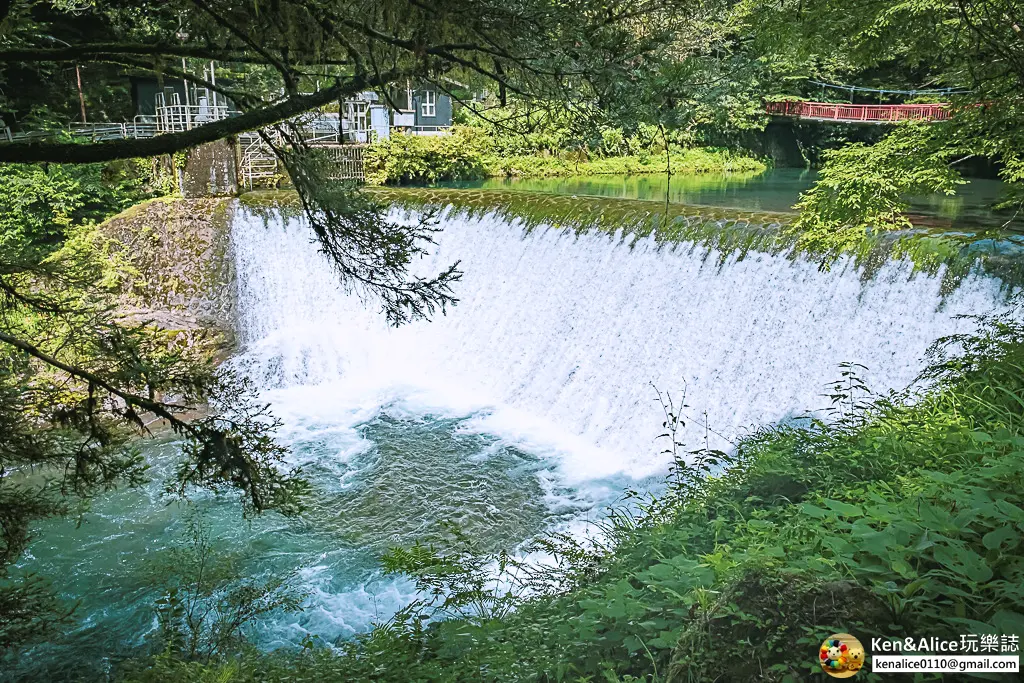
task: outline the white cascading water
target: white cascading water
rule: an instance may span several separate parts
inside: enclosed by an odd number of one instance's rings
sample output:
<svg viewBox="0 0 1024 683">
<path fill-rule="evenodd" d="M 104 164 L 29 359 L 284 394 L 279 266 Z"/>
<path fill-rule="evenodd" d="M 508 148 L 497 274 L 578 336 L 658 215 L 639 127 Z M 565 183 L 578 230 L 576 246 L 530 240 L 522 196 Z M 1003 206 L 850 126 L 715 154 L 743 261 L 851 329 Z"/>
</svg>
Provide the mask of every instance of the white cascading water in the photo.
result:
<svg viewBox="0 0 1024 683">
<path fill-rule="evenodd" d="M 702 444 L 704 412 L 713 431 L 728 436 L 827 406 L 826 384 L 839 377 L 839 362 L 850 361 L 868 366 L 862 376 L 876 393 L 907 386 L 922 368 L 925 351 L 938 337 L 974 327 L 958 316 L 1004 309 L 997 281 L 971 276 L 950 296 L 940 299 L 940 276 L 911 275 L 909 263 L 890 262 L 867 284 L 848 263 L 821 273 L 813 263 L 756 253 L 716 266 L 717 258 L 685 245 L 660 247 L 648 238 L 633 245 L 598 231 L 580 235 L 554 229 L 524 230 L 520 224 L 491 216 L 473 220 L 447 214 L 434 253 L 417 264 L 417 272 L 431 273 L 458 259 L 465 274 L 456 287 L 459 304 L 435 320 L 389 329 L 376 304 L 345 293 L 301 220 L 264 219 L 240 210 L 234 219 L 233 238 L 239 297 L 240 366 L 271 393 L 285 420 L 314 413 L 323 421 L 358 423 L 382 407 L 431 415 L 473 416 L 471 426 L 527 450 L 555 457 L 558 478 L 568 487 L 599 481 L 622 483 L 666 472 L 669 463 L 656 439 L 663 419 L 652 386 L 677 394 L 685 385 L 690 423 L 683 436 L 694 448 Z M 302 407 L 284 398 L 302 387 Z M 729 446 L 712 434 L 712 447 Z"/>
</svg>

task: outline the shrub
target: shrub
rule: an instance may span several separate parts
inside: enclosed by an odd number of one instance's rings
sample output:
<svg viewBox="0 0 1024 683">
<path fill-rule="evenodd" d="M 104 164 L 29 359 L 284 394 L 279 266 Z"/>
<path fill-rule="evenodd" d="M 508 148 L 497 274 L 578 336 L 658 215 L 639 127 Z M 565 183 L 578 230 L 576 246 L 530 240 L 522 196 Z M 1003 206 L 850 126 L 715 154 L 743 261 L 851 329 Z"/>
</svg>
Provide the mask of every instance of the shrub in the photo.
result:
<svg viewBox="0 0 1024 683">
<path fill-rule="evenodd" d="M 379 184 L 431 183 L 443 180 L 468 180 L 484 177 L 484 156 L 487 143 L 480 131 L 467 127 L 453 127 L 451 135 L 425 136 L 410 135 L 397 133 L 370 146 L 365 157 L 366 173 L 369 180 Z"/>
<path fill-rule="evenodd" d="M 152 188 L 148 187 L 151 176 L 148 160 L 129 160 L 105 164 L 70 165 L 50 164 L 0 164 L 0 245 L 8 254 L 23 249 L 49 251 L 59 246 L 72 226 L 101 221 L 152 194 Z"/>
<path fill-rule="evenodd" d="M 669 159 L 663 152 L 652 154 L 644 147 L 634 156 L 605 155 L 627 146 L 620 130 L 608 128 L 604 132 L 604 141 L 592 151 L 586 147 L 552 147 L 557 135 L 536 133 L 519 138 L 507 134 L 496 138 L 478 127 L 454 126 L 449 136 L 421 136 L 398 134 L 369 146 L 366 156 L 366 173 L 370 182 L 378 184 L 430 184 L 442 181 L 478 180 L 487 177 L 555 177 L 577 175 L 634 174 L 664 173 L 670 167 L 673 173 L 689 174 L 762 171 L 766 166 L 758 160 L 725 150 L 711 149 L 673 149 Z"/>
</svg>

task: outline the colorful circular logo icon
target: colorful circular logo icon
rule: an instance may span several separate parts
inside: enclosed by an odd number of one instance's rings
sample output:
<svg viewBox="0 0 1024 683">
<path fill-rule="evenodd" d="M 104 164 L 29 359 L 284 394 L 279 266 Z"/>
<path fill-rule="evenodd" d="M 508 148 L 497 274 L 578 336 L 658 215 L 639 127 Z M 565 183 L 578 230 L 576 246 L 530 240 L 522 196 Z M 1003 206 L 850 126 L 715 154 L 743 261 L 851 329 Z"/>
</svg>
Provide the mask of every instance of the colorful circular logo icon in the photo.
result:
<svg viewBox="0 0 1024 683">
<path fill-rule="evenodd" d="M 835 678 L 848 678 L 853 676 L 864 666 L 865 656 L 865 651 L 860 641 L 848 632 L 830 635 L 822 644 L 819 651 L 819 662 L 824 672 Z"/>
</svg>

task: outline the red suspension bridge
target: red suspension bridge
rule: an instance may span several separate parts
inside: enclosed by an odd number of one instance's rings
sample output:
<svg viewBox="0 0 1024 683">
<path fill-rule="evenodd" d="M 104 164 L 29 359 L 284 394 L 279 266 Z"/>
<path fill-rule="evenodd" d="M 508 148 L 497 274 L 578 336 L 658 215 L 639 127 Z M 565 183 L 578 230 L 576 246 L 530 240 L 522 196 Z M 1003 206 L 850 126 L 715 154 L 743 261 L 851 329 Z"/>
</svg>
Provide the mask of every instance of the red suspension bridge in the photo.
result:
<svg viewBox="0 0 1024 683">
<path fill-rule="evenodd" d="M 875 105 L 846 104 L 794 101 L 785 102 L 770 102 L 766 104 L 766 112 L 772 115 L 811 120 L 872 124 L 892 123 L 910 120 L 937 121 L 948 120 L 951 116 L 950 103 Z"/>
</svg>

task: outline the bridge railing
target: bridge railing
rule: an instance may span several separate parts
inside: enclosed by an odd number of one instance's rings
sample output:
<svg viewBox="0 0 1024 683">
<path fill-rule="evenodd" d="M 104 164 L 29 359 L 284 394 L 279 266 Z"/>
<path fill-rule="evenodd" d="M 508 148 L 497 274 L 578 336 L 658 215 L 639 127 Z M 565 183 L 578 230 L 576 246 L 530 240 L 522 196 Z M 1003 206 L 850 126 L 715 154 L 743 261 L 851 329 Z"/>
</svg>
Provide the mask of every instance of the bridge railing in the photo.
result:
<svg viewBox="0 0 1024 683">
<path fill-rule="evenodd" d="M 120 139 L 153 137 L 158 133 L 156 124 L 141 121 L 139 116 L 133 122 L 113 123 L 109 122 L 97 123 L 70 123 L 68 127 L 70 134 L 76 137 L 83 137 L 95 141 L 103 141 Z"/>
<path fill-rule="evenodd" d="M 948 103 L 885 105 L 867 105 L 787 101 L 766 103 L 767 114 L 819 120 L 872 123 L 885 123 L 912 120 L 948 120 L 951 115 Z"/>
</svg>

